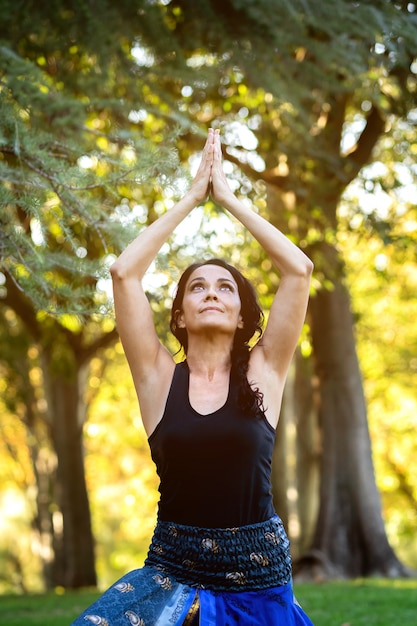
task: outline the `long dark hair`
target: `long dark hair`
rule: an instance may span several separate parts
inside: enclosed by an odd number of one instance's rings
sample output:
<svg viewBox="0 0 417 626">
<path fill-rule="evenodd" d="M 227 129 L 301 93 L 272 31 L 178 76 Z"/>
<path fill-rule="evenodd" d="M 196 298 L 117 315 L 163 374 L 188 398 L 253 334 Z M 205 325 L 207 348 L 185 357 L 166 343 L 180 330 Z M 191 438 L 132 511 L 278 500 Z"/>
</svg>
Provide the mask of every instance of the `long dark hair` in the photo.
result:
<svg viewBox="0 0 417 626">
<path fill-rule="evenodd" d="M 228 270 L 236 282 L 241 303 L 241 309 L 240 314 L 243 321 L 243 328 L 236 328 L 231 354 L 231 378 L 237 384 L 239 406 L 245 412 L 258 408 L 263 410 L 263 395 L 258 388 L 253 388 L 249 383 L 247 377 L 250 353 L 249 342 L 256 333 L 261 338 L 264 316 L 257 299 L 256 293 L 251 283 L 234 267 L 221 259 L 214 258 L 206 261 L 197 262 L 189 266 L 184 272 L 180 278 L 172 305 L 171 314 L 170 329 L 187 356 L 188 346 L 188 335 L 186 329 L 178 327 L 177 322 L 178 316 L 182 309 L 182 303 L 187 282 L 191 274 L 197 269 L 205 265 L 216 265 Z"/>
</svg>

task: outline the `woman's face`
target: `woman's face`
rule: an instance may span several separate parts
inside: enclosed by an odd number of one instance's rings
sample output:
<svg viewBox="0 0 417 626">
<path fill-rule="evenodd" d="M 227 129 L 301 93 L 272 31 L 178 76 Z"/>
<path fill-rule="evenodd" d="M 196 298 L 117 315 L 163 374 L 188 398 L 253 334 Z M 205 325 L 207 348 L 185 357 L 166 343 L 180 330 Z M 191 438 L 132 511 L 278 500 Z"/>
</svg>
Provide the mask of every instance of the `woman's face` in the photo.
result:
<svg viewBox="0 0 417 626">
<path fill-rule="evenodd" d="M 208 264 L 197 268 L 190 276 L 186 284 L 182 304 L 182 308 L 178 315 L 177 324 L 179 328 L 185 328 L 188 333 L 211 332 L 216 330 L 233 335 L 237 329 L 244 325 L 240 314 L 241 304 L 237 284 L 231 273 L 223 267 Z"/>
</svg>

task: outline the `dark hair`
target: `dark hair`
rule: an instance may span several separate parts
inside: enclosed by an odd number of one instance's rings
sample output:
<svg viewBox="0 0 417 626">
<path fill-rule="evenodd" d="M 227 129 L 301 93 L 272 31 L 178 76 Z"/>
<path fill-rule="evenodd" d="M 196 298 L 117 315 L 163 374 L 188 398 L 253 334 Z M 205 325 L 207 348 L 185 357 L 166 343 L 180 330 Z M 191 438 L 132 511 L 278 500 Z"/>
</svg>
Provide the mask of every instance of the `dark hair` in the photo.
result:
<svg viewBox="0 0 417 626">
<path fill-rule="evenodd" d="M 216 265 L 225 269 L 230 272 L 236 282 L 241 303 L 241 309 L 240 314 L 243 321 L 243 328 L 236 328 L 231 354 L 231 378 L 237 383 L 239 407 L 245 412 L 252 410 L 256 407 L 263 410 L 263 395 L 258 388 L 252 388 L 247 379 L 250 352 L 249 341 L 256 333 L 259 338 L 262 334 L 262 328 L 264 316 L 257 299 L 256 293 L 251 283 L 234 267 L 221 259 L 214 258 L 206 261 L 197 262 L 188 267 L 180 278 L 172 305 L 170 327 L 171 331 L 179 342 L 186 356 L 188 348 L 188 337 L 186 329 L 178 327 L 177 322 L 178 314 L 182 309 L 182 303 L 188 279 L 195 270 L 205 265 Z"/>
</svg>

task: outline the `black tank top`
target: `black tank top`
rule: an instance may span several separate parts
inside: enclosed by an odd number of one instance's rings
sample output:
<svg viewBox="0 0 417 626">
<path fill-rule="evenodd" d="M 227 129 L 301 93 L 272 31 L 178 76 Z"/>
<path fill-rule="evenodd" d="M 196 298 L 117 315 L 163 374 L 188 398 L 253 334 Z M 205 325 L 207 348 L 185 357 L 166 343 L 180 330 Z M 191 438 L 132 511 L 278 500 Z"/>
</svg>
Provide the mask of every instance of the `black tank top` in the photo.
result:
<svg viewBox="0 0 417 626">
<path fill-rule="evenodd" d="M 202 415 L 193 409 L 189 401 L 189 370 L 186 361 L 176 365 L 163 417 L 149 438 L 150 449 L 160 480 L 158 513 L 160 520 L 209 528 L 235 527 L 264 521 L 274 516 L 270 478 L 275 432 L 263 413 L 244 415 L 238 406 L 236 389 L 230 383 L 228 398 L 223 407 L 208 415 Z"/>
</svg>

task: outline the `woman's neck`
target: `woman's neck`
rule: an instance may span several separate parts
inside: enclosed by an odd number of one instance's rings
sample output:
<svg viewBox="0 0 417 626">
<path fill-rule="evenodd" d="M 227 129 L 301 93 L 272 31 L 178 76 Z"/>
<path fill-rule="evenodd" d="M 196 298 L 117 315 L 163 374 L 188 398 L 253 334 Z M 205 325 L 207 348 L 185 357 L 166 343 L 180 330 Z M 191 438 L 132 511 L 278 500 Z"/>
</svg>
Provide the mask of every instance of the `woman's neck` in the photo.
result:
<svg viewBox="0 0 417 626">
<path fill-rule="evenodd" d="M 199 377 L 211 380 L 218 375 L 229 374 L 231 366 L 231 345 L 229 345 L 224 341 L 215 344 L 211 343 L 193 342 L 188 346 L 187 357 L 187 361 L 190 373 Z"/>
</svg>

